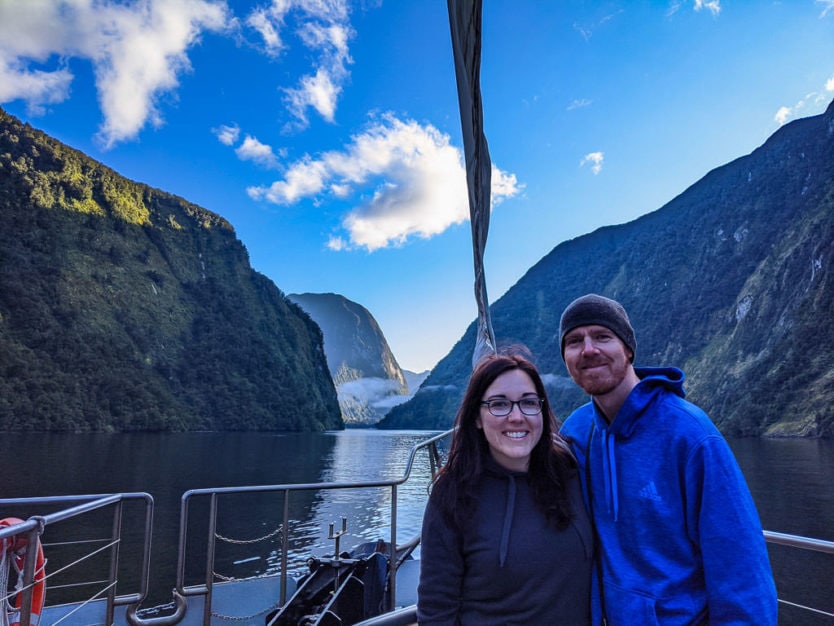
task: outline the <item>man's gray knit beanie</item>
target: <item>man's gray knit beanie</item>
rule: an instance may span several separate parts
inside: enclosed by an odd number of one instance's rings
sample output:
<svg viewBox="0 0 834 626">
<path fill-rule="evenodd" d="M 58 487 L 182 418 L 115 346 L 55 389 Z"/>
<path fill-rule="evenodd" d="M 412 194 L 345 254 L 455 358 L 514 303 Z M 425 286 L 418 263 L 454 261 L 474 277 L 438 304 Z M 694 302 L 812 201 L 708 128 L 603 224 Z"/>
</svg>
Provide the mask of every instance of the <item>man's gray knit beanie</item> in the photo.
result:
<svg viewBox="0 0 834 626">
<path fill-rule="evenodd" d="M 572 330 L 580 326 L 595 325 L 603 326 L 615 333 L 632 352 L 631 362 L 633 362 L 636 351 L 636 340 L 634 332 L 625 310 L 618 302 L 596 294 L 587 294 L 571 302 L 563 312 L 560 323 L 561 353 L 564 361 L 565 335 Z"/>
</svg>

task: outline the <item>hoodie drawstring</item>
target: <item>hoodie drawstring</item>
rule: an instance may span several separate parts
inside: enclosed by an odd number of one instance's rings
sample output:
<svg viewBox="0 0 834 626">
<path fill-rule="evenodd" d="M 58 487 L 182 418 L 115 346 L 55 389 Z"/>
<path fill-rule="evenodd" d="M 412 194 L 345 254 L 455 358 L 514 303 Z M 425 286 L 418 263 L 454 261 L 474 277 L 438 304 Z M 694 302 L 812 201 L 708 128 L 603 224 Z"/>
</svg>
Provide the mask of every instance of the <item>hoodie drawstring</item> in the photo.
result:
<svg viewBox="0 0 834 626">
<path fill-rule="evenodd" d="M 508 478 L 508 492 L 506 500 L 506 506 L 503 524 L 499 553 L 499 565 L 503 567 L 507 556 L 509 539 L 512 525 L 513 512 L 515 507 L 516 489 L 515 478 L 511 474 Z"/>
<path fill-rule="evenodd" d="M 612 507 L 614 521 L 618 521 L 618 511 L 619 507 L 617 483 L 617 470 L 615 452 L 615 437 L 611 435 L 606 428 L 601 443 L 602 449 L 605 496 L 609 514 L 612 514 Z"/>
</svg>

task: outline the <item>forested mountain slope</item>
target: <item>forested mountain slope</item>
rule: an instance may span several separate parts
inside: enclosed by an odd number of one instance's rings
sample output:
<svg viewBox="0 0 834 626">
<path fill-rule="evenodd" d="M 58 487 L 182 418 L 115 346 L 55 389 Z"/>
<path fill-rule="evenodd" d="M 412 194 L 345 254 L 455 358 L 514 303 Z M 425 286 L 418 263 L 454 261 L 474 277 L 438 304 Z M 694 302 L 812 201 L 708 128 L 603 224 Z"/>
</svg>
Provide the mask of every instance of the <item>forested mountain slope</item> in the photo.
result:
<svg viewBox="0 0 834 626">
<path fill-rule="evenodd" d="M 121 177 L 117 173 L 10 116 L 0 109 L 0 416 L 0 430 L 121 431 L 150 430 L 317 430 L 342 427 L 335 391 L 327 369 L 320 328 L 267 278 L 252 269 L 245 249 L 226 220 L 180 198 Z"/>
<path fill-rule="evenodd" d="M 722 431 L 732 435 L 807 436 L 834 436 L 834 128 L 834 102 L 824 114 L 795 121 L 782 127 L 755 152 L 714 170 L 657 211 L 624 225 L 607 227 L 559 245 L 532 268 L 492 308 L 493 324 L 499 343 L 522 343 L 530 348 L 550 383 L 551 398 L 561 418 L 588 399 L 570 382 L 560 355 L 558 329 L 561 312 L 572 299 L 591 291 L 619 299 L 628 311 L 637 333 L 636 365 L 676 365 L 686 370 L 688 397 L 705 408 Z M 475 328 L 473 323 L 453 350 L 439 363 L 413 399 L 389 412 L 381 427 L 448 428 L 470 371 Z"/>
</svg>

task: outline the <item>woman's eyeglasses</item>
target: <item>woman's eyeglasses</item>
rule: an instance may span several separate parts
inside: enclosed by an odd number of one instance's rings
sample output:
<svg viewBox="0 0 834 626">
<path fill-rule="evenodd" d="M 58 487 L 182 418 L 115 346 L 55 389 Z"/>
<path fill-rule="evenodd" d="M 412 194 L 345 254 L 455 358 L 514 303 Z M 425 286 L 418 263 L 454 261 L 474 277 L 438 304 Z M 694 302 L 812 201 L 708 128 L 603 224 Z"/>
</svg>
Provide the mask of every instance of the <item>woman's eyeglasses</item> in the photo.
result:
<svg viewBox="0 0 834 626">
<path fill-rule="evenodd" d="M 492 415 L 498 417 L 506 417 L 511 413 L 514 405 L 517 405 L 521 413 L 528 416 L 535 416 L 542 412 L 543 400 L 538 397 L 526 397 L 516 401 L 500 398 L 481 402 L 481 405 L 486 406 Z"/>
</svg>

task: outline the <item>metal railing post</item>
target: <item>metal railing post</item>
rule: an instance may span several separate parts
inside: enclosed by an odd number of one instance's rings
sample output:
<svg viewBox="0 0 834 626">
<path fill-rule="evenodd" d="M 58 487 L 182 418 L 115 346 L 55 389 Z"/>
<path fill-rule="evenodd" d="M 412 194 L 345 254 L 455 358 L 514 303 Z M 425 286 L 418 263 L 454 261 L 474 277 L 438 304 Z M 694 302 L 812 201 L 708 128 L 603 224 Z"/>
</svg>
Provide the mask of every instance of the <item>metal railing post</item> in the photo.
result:
<svg viewBox="0 0 834 626">
<path fill-rule="evenodd" d="M 416 454 L 420 450 L 428 448 L 433 477 L 440 464 L 440 456 L 437 450 L 436 442 L 449 436 L 454 431 L 448 430 L 420 443 L 412 448 L 402 475 L 398 479 L 372 481 L 278 484 L 188 490 L 181 498 L 180 535 L 175 600 L 184 602 L 186 597 L 203 596 L 206 602 L 203 623 L 207 626 L 211 615 L 211 604 L 213 591 L 217 517 L 219 505 L 218 497 L 222 495 L 262 492 L 274 493 L 281 492 L 284 498 L 281 531 L 280 581 L 279 606 L 284 606 L 287 602 L 290 519 L 289 521 L 289 504 L 292 493 L 302 491 L 316 491 L 338 489 L 364 489 L 386 487 L 392 488 L 391 519 L 391 533 L 389 551 L 390 560 L 388 581 L 391 609 L 396 606 L 397 575 L 400 564 L 397 559 L 398 486 L 406 482 L 410 477 Z M 206 575 L 204 585 L 185 586 L 185 568 L 189 503 L 193 498 L 210 496 L 209 538 L 206 559 Z M 417 537 L 415 545 L 420 541 Z"/>
<path fill-rule="evenodd" d="M 109 587 L 107 594 L 106 617 L 106 624 L 114 624 L 116 589 L 118 577 L 120 543 L 122 522 L 123 506 L 123 501 L 119 500 L 114 506 L 112 529 L 112 535 L 113 547 L 111 550 L 110 560 Z"/>
<path fill-rule="evenodd" d="M 391 539 L 389 549 L 389 574 L 390 578 L 389 587 L 389 595 L 388 610 L 393 610 L 396 605 L 396 591 L 397 587 L 396 582 L 398 567 L 396 552 L 397 530 L 397 484 L 391 486 L 392 491 L 391 498 Z"/>
<path fill-rule="evenodd" d="M 281 563 L 280 586 L 280 605 L 283 606 L 287 600 L 286 596 L 287 590 L 287 572 L 289 541 L 288 535 L 289 511 L 289 507 L 290 489 L 284 489 L 284 502 L 282 523 L 281 544 Z"/>
<path fill-rule="evenodd" d="M 210 498 L 209 524 L 206 563 L 206 592 L 203 622 L 204 626 L 210 626 L 212 605 L 214 565 L 216 541 L 217 508 L 218 494 L 214 493 Z"/>
<path fill-rule="evenodd" d="M 24 588 L 21 595 L 21 603 L 20 626 L 30 626 L 31 620 L 31 605 L 34 591 L 33 584 L 35 577 L 35 570 L 38 550 L 34 549 L 38 544 L 43 526 L 36 526 L 27 533 L 27 547 L 24 562 L 24 573 L 23 582 Z"/>
</svg>

